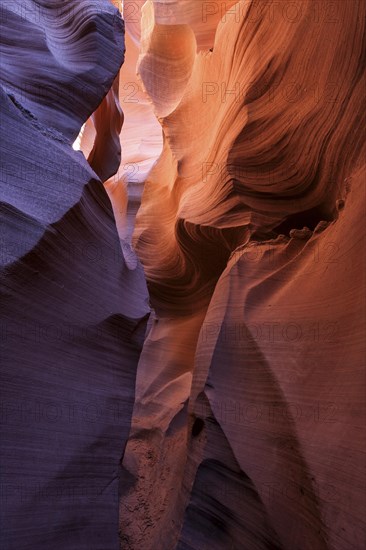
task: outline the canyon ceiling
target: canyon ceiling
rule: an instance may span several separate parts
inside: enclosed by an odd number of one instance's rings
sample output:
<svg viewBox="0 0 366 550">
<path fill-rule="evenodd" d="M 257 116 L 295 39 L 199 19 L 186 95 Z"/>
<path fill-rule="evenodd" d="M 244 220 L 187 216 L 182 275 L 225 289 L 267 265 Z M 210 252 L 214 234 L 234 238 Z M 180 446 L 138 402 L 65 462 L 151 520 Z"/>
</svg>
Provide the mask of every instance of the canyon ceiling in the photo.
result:
<svg viewBox="0 0 366 550">
<path fill-rule="evenodd" d="M 1 547 L 5 550 L 361 550 L 366 546 L 365 451 L 365 11 L 365 0 L 3 0 L 1 7 L 1 310 Z"/>
</svg>

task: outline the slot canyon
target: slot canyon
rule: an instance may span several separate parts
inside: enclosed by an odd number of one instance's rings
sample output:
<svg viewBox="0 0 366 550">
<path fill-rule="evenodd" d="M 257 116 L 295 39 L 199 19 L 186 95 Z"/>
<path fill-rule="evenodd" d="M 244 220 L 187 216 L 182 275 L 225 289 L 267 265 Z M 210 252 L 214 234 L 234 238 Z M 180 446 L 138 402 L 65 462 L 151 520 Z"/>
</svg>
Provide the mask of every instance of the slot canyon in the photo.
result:
<svg viewBox="0 0 366 550">
<path fill-rule="evenodd" d="M 365 29 L 366 0 L 3 0 L 1 6 L 1 332 L 0 547 L 4 550 L 362 550 L 366 548 L 365 371 L 365 171 Z"/>
</svg>

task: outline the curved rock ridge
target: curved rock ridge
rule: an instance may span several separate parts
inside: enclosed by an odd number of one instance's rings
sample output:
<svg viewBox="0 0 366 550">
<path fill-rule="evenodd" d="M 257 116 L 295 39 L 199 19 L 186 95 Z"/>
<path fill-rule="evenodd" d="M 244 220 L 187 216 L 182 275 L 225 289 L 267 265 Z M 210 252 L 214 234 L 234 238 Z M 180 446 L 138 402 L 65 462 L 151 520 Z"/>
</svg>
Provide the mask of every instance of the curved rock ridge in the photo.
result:
<svg viewBox="0 0 366 550">
<path fill-rule="evenodd" d="M 141 9 L 140 55 L 137 70 L 154 105 L 154 109 L 157 117 L 167 117 L 179 104 L 191 75 L 197 50 L 206 49 L 213 45 L 216 28 L 221 17 L 226 17 L 226 12 L 237 0 L 232 0 L 221 4 L 220 9 L 211 9 L 215 4 L 210 7 L 208 2 L 200 0 L 185 0 L 181 2 L 147 0 Z M 166 78 L 166 70 L 169 70 L 169 79 Z"/>
<path fill-rule="evenodd" d="M 141 79 L 137 76 L 138 47 L 132 38 L 131 27 L 131 17 L 128 21 L 129 12 L 134 22 L 135 3 L 130 11 L 126 10 L 127 20 L 126 47 L 128 51 L 128 60 L 124 64 L 115 80 L 112 88 L 94 114 L 87 121 L 80 134 L 76 148 L 82 151 L 104 182 L 112 202 L 119 235 L 125 242 L 130 242 L 136 214 L 141 201 L 143 183 L 152 166 L 161 153 L 162 143 L 162 130 L 154 114 L 152 104 L 142 86 Z M 145 132 L 140 132 L 143 124 Z"/>
<path fill-rule="evenodd" d="M 125 118 L 120 137 L 122 152 L 122 160 L 118 172 L 107 184 L 108 188 L 111 192 L 110 197 L 112 202 L 120 236 L 130 241 L 134 226 L 136 213 L 140 205 L 144 181 L 162 150 L 162 129 L 154 114 L 152 104 L 143 88 L 142 83 L 137 74 L 137 65 L 139 53 L 138 48 L 131 38 L 127 23 L 126 44 L 128 55 L 128 60 L 123 66 L 120 73 L 119 100 L 125 114 Z"/>
<path fill-rule="evenodd" d="M 123 61 L 124 51 L 124 25 L 118 9 L 105 0 L 58 0 L 51 2 L 47 0 L 15 0 L 10 2 L 4 2 L 1 8 L 1 23 L 2 29 L 1 48 L 2 84 L 6 92 L 15 96 L 18 102 L 43 124 L 60 132 L 71 142 L 75 140 L 82 125 L 96 108 L 107 93 Z"/>
<path fill-rule="evenodd" d="M 123 461 L 126 470 L 120 510 L 122 548 L 171 549 L 346 549 L 362 547 L 365 534 L 363 519 L 365 470 L 362 455 L 365 445 L 361 427 L 364 422 L 363 379 L 365 310 L 359 299 L 365 282 L 360 249 L 365 241 L 362 218 L 365 173 L 364 108 L 364 61 L 365 5 L 362 1 L 328 2 L 293 2 L 239 1 L 234 3 L 149 1 L 137 9 L 138 19 L 129 25 L 136 45 L 141 41 L 138 71 L 163 130 L 163 152 L 146 178 L 133 241 L 147 277 L 154 314 L 139 363 L 131 433 Z M 174 25 L 179 36 L 184 35 L 174 56 Z M 193 36 L 194 32 L 197 52 L 191 63 Z M 207 15 L 199 20 L 199 3 Z M 200 45 L 199 27 L 205 37 Z"/>
<path fill-rule="evenodd" d="M 116 174 L 121 162 L 121 149 L 119 136 L 122 128 L 124 117 L 119 101 L 119 82 L 120 76 L 118 74 L 110 90 L 96 111 L 93 113 L 91 118 L 95 129 L 95 137 L 92 148 L 88 156 L 88 161 L 92 168 L 98 175 L 100 179 L 104 182 Z"/>
<path fill-rule="evenodd" d="M 166 550 L 357 550 L 364 547 L 366 498 L 365 443 L 365 320 L 365 185 L 365 3 L 361 0 L 219 0 L 5 0 L 1 9 L 1 199 L 2 217 L 1 432 L 2 541 L 5 549 Z"/>
<path fill-rule="evenodd" d="M 209 2 L 205 0 L 188 0 L 181 2 L 177 0 L 160 0 L 154 1 L 156 17 L 158 24 L 167 24 L 174 21 L 187 24 L 191 26 L 196 36 L 198 51 L 212 49 L 214 44 L 216 29 L 220 21 L 226 19 L 227 14 L 231 12 L 236 13 L 236 17 L 240 16 L 236 9 L 237 0 L 228 0 L 224 2 Z"/>
<path fill-rule="evenodd" d="M 74 548 L 92 550 L 118 549 L 118 486 L 122 470 L 120 462 L 129 432 L 134 399 L 136 369 L 144 338 L 149 311 L 148 295 L 143 271 L 131 247 L 119 239 L 111 203 L 99 177 L 108 178 L 118 167 L 119 142 L 114 146 L 122 121 L 118 100 L 118 80 L 94 116 L 97 135 L 90 160 L 95 172 L 81 153 L 72 149 L 71 143 L 81 126 L 101 102 L 112 85 L 123 58 L 123 25 L 115 8 L 107 2 L 14 2 L 2 6 L 3 84 L 0 88 L 1 110 L 1 208 L 2 212 L 1 273 L 2 316 L 1 329 L 1 515 L 2 547 L 9 549 L 57 549 Z M 29 84 L 44 92 L 38 95 Z"/>
<path fill-rule="evenodd" d="M 232 9 L 236 10 L 235 5 L 239 0 L 228 0 L 221 2 L 212 2 L 205 0 L 125 0 L 124 5 L 124 16 L 126 21 L 127 27 L 136 41 L 139 41 L 141 37 L 141 16 L 142 10 L 148 6 L 153 9 L 155 22 L 159 25 L 165 26 L 174 25 L 189 25 L 194 31 L 197 41 L 197 49 L 209 49 L 213 47 L 216 29 L 219 22 Z"/>
<path fill-rule="evenodd" d="M 99 550 L 118 547 L 118 487 L 119 463 L 129 431 L 134 396 L 135 376 L 149 310 L 146 286 L 141 268 L 124 261 L 110 203 L 102 184 L 90 168 L 83 155 L 39 132 L 6 95 L 2 94 L 2 142 L 6 158 L 1 170 L 7 181 L 2 186 L 2 265 L 2 368 L 1 463 L 2 483 L 5 493 L 2 509 L 2 540 L 5 548 L 82 548 Z"/>
<path fill-rule="evenodd" d="M 155 116 L 165 116 L 177 106 L 181 99 L 193 67 L 195 50 L 212 48 L 216 27 L 220 19 L 235 2 L 230 0 L 213 9 L 208 3 L 200 0 L 163 3 L 140 0 L 125 0 L 123 7 L 123 15 L 126 22 L 126 45 L 128 52 L 128 58 L 120 73 L 120 88 L 119 99 L 126 116 L 120 137 L 121 146 L 123 150 L 123 159 L 118 173 L 107 185 L 114 208 L 120 235 L 130 240 L 133 229 L 135 216 L 141 201 L 142 185 L 162 149 L 162 130 Z M 91 121 L 86 127 L 81 140 L 81 148 L 88 157 L 95 137 L 95 130 Z M 141 19 L 144 13 L 145 24 L 141 39 Z M 149 94 L 154 95 L 153 103 L 146 92 L 145 85 L 149 86 Z M 172 80 L 165 79 L 168 65 Z M 143 82 L 140 77 L 143 73 L 147 75 Z M 143 124 L 144 132 L 139 131 Z"/>
<path fill-rule="evenodd" d="M 190 77 L 196 53 L 196 42 L 194 33 L 189 25 L 171 24 L 173 25 L 156 23 L 154 13 L 155 4 L 147 1 L 142 10 L 142 30 L 140 54 L 137 70 L 144 83 L 145 88 L 152 100 L 157 117 L 164 117 L 170 114 L 178 105 Z M 169 78 L 167 81 L 166 74 L 169 69 Z"/>
<path fill-rule="evenodd" d="M 363 365 L 366 351 L 360 321 L 364 313 L 358 297 L 365 278 L 358 246 L 365 239 L 365 230 L 361 229 L 366 169 L 365 165 L 349 177 L 349 195 L 338 219 L 325 229 L 322 225 L 314 232 L 297 232 L 290 238 L 255 245 L 256 251 L 247 246 L 233 255 L 215 290 L 198 341 L 190 407 L 192 432 L 190 448 L 187 454 L 192 464 L 186 470 L 185 487 L 194 484 L 178 548 L 200 548 L 200 516 L 205 526 L 205 544 L 213 539 L 213 548 L 255 547 L 254 542 L 243 543 L 242 536 L 251 537 L 252 515 L 238 505 L 239 499 L 248 502 L 252 492 L 248 488 L 232 487 L 232 470 L 248 477 L 265 509 L 261 519 L 266 517 L 276 532 L 282 548 L 362 548 L 365 533 L 362 514 L 365 504 L 365 465 L 363 460 L 365 409 L 363 397 L 365 389 Z M 220 487 L 227 495 L 220 525 L 214 522 L 217 510 L 211 500 Z M 207 464 L 214 460 L 222 474 L 215 474 L 211 485 L 206 477 Z M 222 439 L 231 451 L 227 454 L 222 450 Z M 250 531 L 247 535 L 240 531 L 241 523 Z M 218 536 L 224 541 L 215 546 Z M 349 278 L 350 267 L 355 276 Z"/>
<path fill-rule="evenodd" d="M 237 21 L 236 13 L 228 12 L 218 27 L 213 52 L 202 52 L 197 56 L 191 76 L 179 105 L 162 123 L 165 141 L 163 154 L 150 174 L 145 187 L 143 204 L 138 216 L 135 241 L 147 275 L 156 305 L 191 310 L 193 304 L 199 304 L 214 285 L 232 251 L 249 238 L 270 238 L 274 230 L 292 215 L 300 216 L 312 227 L 319 221 L 333 219 L 335 201 L 342 192 L 342 183 L 359 158 L 361 143 L 354 136 L 360 135 L 363 120 L 362 99 L 363 90 L 361 41 L 353 38 L 362 36 L 364 3 L 337 3 L 337 17 L 331 21 L 323 11 L 314 21 L 311 2 L 302 2 L 302 15 L 295 21 L 285 18 L 281 10 L 274 10 L 271 18 L 264 8 L 260 12 L 249 2 L 240 2 L 242 17 Z M 154 215 L 158 203 L 160 212 L 159 221 Z M 140 67 L 149 53 L 140 58 Z M 161 85 L 160 94 L 163 99 L 165 92 Z M 354 146 L 350 149 L 346 146 L 351 140 Z M 195 299 L 186 300 L 188 294 Z"/>
</svg>

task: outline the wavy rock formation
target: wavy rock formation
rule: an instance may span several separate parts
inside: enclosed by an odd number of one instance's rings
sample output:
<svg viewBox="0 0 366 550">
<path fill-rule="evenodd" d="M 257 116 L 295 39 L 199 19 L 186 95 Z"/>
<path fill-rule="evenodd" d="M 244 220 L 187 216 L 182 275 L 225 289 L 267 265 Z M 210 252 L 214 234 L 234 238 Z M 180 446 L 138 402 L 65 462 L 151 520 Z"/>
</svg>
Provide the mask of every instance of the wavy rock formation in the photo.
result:
<svg viewBox="0 0 366 550">
<path fill-rule="evenodd" d="M 134 265 L 125 261 L 108 196 L 100 180 L 81 153 L 72 150 L 71 143 L 81 126 L 107 93 L 123 60 L 123 25 L 118 11 L 106 2 L 61 2 L 12 2 L 2 7 L 2 79 L 1 96 L 2 311 L 1 342 L 2 353 L 1 474 L 1 547 L 8 549 L 86 549 L 102 550 L 118 548 L 118 490 L 120 462 L 129 432 L 134 396 L 136 370 L 149 311 L 145 279 L 136 259 Z M 92 164 L 102 179 L 119 167 L 113 160 L 112 144 L 106 137 L 120 132 L 121 116 L 110 93 L 94 116 L 97 134 Z M 109 132 L 101 126 L 110 105 L 118 129 Z M 112 161 L 99 149 L 104 140 L 112 154 Z"/>
<path fill-rule="evenodd" d="M 98 108 L 92 115 L 91 119 L 95 129 L 95 137 L 93 142 L 93 146 L 89 154 L 88 159 L 89 164 L 104 183 L 106 181 L 117 173 L 121 160 L 121 150 L 119 138 L 124 119 L 118 96 L 119 92 L 119 74 L 118 74 L 110 90 Z"/>
<path fill-rule="evenodd" d="M 123 23 L 116 8 L 105 0 L 82 1 L 16 0 L 4 4 L 1 11 L 3 30 L 4 28 L 1 52 L 2 64 L 2 84 L 6 92 L 17 97 L 22 106 L 29 111 L 45 126 L 56 129 L 69 139 L 75 140 L 82 125 L 99 104 L 102 97 L 107 93 L 120 66 L 123 49 Z M 5 31 L 12 28 L 12 32 Z"/>
<path fill-rule="evenodd" d="M 365 7 L 361 2 L 288 3 L 236 2 L 222 10 L 218 2 L 202 3 L 200 15 L 190 2 L 147 1 L 141 10 L 141 32 L 132 31 L 141 44 L 137 69 L 164 131 L 163 153 L 147 177 L 133 240 L 145 269 L 155 316 L 139 364 L 132 431 L 123 462 L 130 473 L 121 501 L 122 548 L 246 548 L 355 548 L 362 546 L 365 472 L 362 457 L 364 445 L 360 430 L 364 420 L 362 364 L 365 352 L 361 336 L 366 314 L 358 299 L 365 282 L 358 245 L 364 241 L 361 208 L 364 154 L 364 60 L 362 47 Z M 192 62 L 195 36 L 197 52 Z M 216 32 L 214 43 L 206 38 Z"/>
<path fill-rule="evenodd" d="M 161 159 L 149 176 L 137 224 L 136 243 L 151 284 L 157 286 L 156 300 L 177 304 L 181 297 L 188 309 L 207 297 L 206 287 L 211 276 L 214 285 L 232 251 L 252 237 L 262 238 L 291 217 L 296 215 L 297 222 L 313 226 L 323 219 L 332 219 L 340 186 L 360 155 L 359 143 L 349 152 L 344 145 L 362 128 L 362 112 L 354 107 L 362 102 L 363 86 L 359 67 L 362 48 L 358 42 L 352 52 L 343 45 L 347 35 L 350 40 L 361 32 L 362 8 L 357 2 L 351 11 L 345 2 L 339 9 L 337 22 L 330 24 L 326 18 L 310 25 L 311 4 L 304 2 L 302 16 L 297 23 L 284 18 L 281 11 L 274 12 L 272 20 L 265 11 L 261 16 L 250 9 L 247 2 L 239 2 L 243 13 L 238 23 L 235 13 L 229 13 L 218 28 L 213 52 L 201 52 L 197 57 L 193 73 L 179 106 L 163 122 L 165 149 Z M 314 71 L 311 55 L 316 56 L 319 49 L 323 52 Z M 160 202 L 160 219 L 155 221 L 152 212 Z M 349 19 L 349 34 L 342 27 L 343 16 Z M 304 143 L 304 132 L 313 139 L 308 147 Z M 163 256 L 160 262 L 153 262 L 158 250 Z M 193 293 L 195 299 L 187 303 L 186 296 Z M 201 122 L 191 133 L 195 119 Z M 297 75 L 298 66 L 304 66 L 304 71 Z M 224 63 L 224 59 L 232 59 L 232 64 Z M 306 41 L 313 46 L 309 52 Z M 211 257 L 214 250 L 217 262 Z M 255 139 L 260 129 L 260 139 Z"/>
<path fill-rule="evenodd" d="M 120 0 L 25 1 L 6 2 L 2 15 L 5 32 L 2 44 L 2 96 L 4 241 L 3 410 L 4 531 L 6 548 L 52 548 L 144 550 L 347 550 L 363 548 L 365 539 L 365 355 L 364 255 L 365 145 L 365 3 L 361 0 L 279 0 L 123 0 L 126 34 L 118 11 Z"/>
<path fill-rule="evenodd" d="M 244 536 L 257 536 L 245 509 L 240 510 L 238 499 L 252 498 L 253 490 L 262 504 L 284 548 L 362 548 L 364 537 L 362 511 L 365 507 L 363 450 L 365 443 L 362 427 L 365 421 L 363 366 L 365 348 L 362 342 L 362 309 L 358 297 L 364 281 L 362 259 L 357 251 L 364 208 L 359 200 L 364 194 L 365 167 L 350 175 L 347 202 L 334 223 L 319 224 L 315 231 L 293 231 L 291 237 L 245 246 L 234 254 L 217 286 L 200 334 L 191 400 L 191 411 L 201 430 L 197 437 L 192 437 L 189 455 L 196 469 L 192 494 L 186 513 L 182 539 L 191 548 L 200 548 L 199 544 L 190 542 L 198 539 L 197 515 L 206 529 L 206 542 L 213 547 L 239 547 Z M 232 500 L 227 498 L 221 526 L 216 527 L 225 545 L 215 546 L 216 533 L 209 529 L 216 514 L 209 500 L 216 497 L 220 486 L 236 497 Z M 249 478 L 250 486 L 233 487 L 232 478 L 235 474 Z M 228 449 L 228 456 L 217 454 L 222 442 Z M 348 277 L 350 266 L 356 271 L 352 281 Z M 184 483 L 192 480 L 192 470 Z M 207 481 L 208 474 L 214 488 Z"/>
</svg>

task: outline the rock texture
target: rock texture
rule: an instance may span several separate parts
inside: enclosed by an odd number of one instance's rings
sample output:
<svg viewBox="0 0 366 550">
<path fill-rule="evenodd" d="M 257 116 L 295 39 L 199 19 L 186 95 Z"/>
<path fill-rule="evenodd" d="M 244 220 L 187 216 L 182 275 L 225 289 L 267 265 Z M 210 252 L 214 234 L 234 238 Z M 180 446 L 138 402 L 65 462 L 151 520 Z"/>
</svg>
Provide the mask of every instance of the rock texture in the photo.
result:
<svg viewBox="0 0 366 550">
<path fill-rule="evenodd" d="M 191 440 L 190 456 L 198 468 L 182 534 L 182 542 L 189 541 L 188 547 L 199 548 L 195 538 L 197 516 L 201 517 L 213 547 L 239 547 L 244 536 L 261 538 L 264 533 L 252 533 L 257 526 L 247 522 L 248 512 L 238 506 L 238 499 L 249 500 L 254 492 L 261 502 L 284 548 L 361 548 L 364 540 L 362 512 L 365 506 L 363 452 L 365 441 L 362 427 L 365 421 L 363 375 L 364 348 L 358 323 L 363 313 L 358 294 L 365 282 L 361 258 L 357 251 L 363 207 L 358 198 L 362 197 L 365 172 L 363 168 L 352 174 L 346 205 L 335 222 L 327 226 L 320 226 L 313 232 L 293 232 L 291 237 L 244 247 L 233 256 L 217 286 L 202 328 L 196 356 L 196 373 L 191 396 L 191 411 L 202 432 Z M 209 498 L 216 498 L 220 485 L 237 496 L 225 501 L 223 546 L 215 546 L 216 534 L 208 528 L 215 515 Z M 251 486 L 234 486 L 232 476 L 248 476 Z M 228 448 L 228 457 L 217 452 L 225 444 Z M 350 265 L 356 276 L 349 280 Z M 331 372 L 331 383 L 325 374 Z M 201 488 L 204 480 L 208 487 Z"/>
<path fill-rule="evenodd" d="M 2 240 L 1 245 L 2 282 L 1 369 L 1 545 L 3 549 L 71 549 L 106 550 L 118 548 L 118 491 L 121 458 L 128 435 L 134 398 L 135 377 L 149 310 L 145 279 L 137 261 L 131 266 L 131 248 L 125 261 L 108 196 L 100 180 L 81 153 L 72 149 L 71 142 L 110 87 L 123 60 L 123 23 L 117 10 L 106 2 L 78 2 L 12 2 L 2 6 L 1 169 Z M 105 140 L 109 132 L 101 130 L 101 112 L 119 111 L 113 102 L 115 87 L 96 112 L 97 137 L 92 164 L 98 174 L 111 175 L 119 164 L 97 155 L 102 133 Z M 118 135 L 121 123 L 117 121 L 108 135 Z"/>
<path fill-rule="evenodd" d="M 365 349 L 361 335 L 365 320 L 365 307 L 359 300 L 365 283 L 362 262 L 364 186 L 364 61 L 362 48 L 364 30 L 364 4 L 357 2 L 302 2 L 146 2 L 141 9 L 141 32 L 135 23 L 130 32 L 141 43 L 137 69 L 163 129 L 163 152 L 147 177 L 133 240 L 145 269 L 155 316 L 139 363 L 133 424 L 123 463 L 132 475 L 121 498 L 122 548 L 234 549 L 269 548 L 362 548 L 366 530 L 363 522 L 365 475 L 363 456 L 365 442 L 362 435 Z"/>
<path fill-rule="evenodd" d="M 2 89 L 4 241 L 3 410 L 4 531 L 6 548 L 71 548 L 139 550 L 359 550 L 365 545 L 365 343 L 364 263 L 365 145 L 365 3 L 360 0 L 293 1 L 243 0 L 124 0 L 126 61 L 119 1 L 30 1 L 5 4 Z"/>
</svg>

